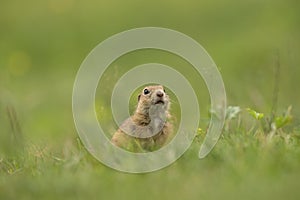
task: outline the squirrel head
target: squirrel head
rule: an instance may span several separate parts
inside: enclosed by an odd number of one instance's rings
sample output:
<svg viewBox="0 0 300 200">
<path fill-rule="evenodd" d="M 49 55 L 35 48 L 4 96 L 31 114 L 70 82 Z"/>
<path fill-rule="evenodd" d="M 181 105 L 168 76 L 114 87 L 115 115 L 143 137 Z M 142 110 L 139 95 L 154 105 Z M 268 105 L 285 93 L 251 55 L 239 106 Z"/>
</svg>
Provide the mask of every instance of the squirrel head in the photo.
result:
<svg viewBox="0 0 300 200">
<path fill-rule="evenodd" d="M 137 112 L 141 114 L 149 114 L 149 109 L 152 107 L 156 107 L 163 111 L 167 112 L 169 108 L 169 97 L 166 93 L 164 87 L 161 85 L 153 85 L 149 86 L 146 86 L 141 92 L 138 96 L 138 103 Z"/>
</svg>

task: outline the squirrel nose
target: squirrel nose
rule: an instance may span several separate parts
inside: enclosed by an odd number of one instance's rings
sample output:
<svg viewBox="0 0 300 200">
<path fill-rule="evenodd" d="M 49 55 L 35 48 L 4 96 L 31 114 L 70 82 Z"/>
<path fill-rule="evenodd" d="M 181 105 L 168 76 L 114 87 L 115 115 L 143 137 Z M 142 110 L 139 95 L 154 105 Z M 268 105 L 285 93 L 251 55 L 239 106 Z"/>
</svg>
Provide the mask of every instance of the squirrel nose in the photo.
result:
<svg viewBox="0 0 300 200">
<path fill-rule="evenodd" d="M 159 97 L 163 97 L 164 93 L 161 91 L 159 91 L 155 94 Z"/>
</svg>

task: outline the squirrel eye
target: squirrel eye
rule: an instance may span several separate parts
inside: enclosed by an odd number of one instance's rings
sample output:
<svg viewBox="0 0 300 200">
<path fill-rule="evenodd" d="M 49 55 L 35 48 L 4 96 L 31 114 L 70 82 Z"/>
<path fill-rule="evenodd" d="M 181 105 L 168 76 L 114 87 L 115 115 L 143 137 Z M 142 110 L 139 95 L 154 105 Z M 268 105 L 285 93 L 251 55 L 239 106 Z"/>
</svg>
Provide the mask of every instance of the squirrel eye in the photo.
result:
<svg viewBox="0 0 300 200">
<path fill-rule="evenodd" d="M 164 88 L 163 90 L 165 92 L 166 92 Z"/>
<path fill-rule="evenodd" d="M 151 92 L 147 89 L 144 89 L 144 95 L 146 95 L 150 93 Z"/>
</svg>

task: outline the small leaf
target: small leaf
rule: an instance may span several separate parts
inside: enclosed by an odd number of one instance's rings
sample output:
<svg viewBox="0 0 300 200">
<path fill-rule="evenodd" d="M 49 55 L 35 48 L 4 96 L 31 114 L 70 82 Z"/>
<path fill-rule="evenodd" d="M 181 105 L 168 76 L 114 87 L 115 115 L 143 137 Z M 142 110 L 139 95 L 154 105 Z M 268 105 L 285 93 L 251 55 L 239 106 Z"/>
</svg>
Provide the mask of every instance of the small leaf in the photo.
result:
<svg viewBox="0 0 300 200">
<path fill-rule="evenodd" d="M 230 120 L 237 117 L 237 116 L 241 111 L 240 107 L 238 106 L 228 106 L 226 110 L 226 119 Z"/>
<path fill-rule="evenodd" d="M 248 108 L 247 109 L 248 113 L 257 120 L 259 120 L 263 118 L 264 116 L 264 114 L 262 113 L 256 112 L 255 110 Z"/>
<path fill-rule="evenodd" d="M 289 106 L 285 114 L 283 115 L 285 116 L 280 116 L 275 118 L 275 124 L 277 129 L 281 128 L 288 124 L 292 121 L 292 117 L 291 112 L 292 106 Z"/>
</svg>

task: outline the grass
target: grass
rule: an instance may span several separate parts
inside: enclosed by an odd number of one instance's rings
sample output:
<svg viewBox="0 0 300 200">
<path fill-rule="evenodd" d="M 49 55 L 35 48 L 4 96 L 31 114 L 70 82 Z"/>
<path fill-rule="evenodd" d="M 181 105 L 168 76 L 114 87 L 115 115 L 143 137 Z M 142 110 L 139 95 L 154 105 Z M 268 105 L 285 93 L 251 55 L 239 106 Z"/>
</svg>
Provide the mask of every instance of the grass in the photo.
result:
<svg viewBox="0 0 300 200">
<path fill-rule="evenodd" d="M 118 172 L 103 165 L 92 157 L 85 149 L 78 138 L 73 137 L 65 141 L 63 149 L 47 144 L 32 144 L 28 143 L 21 148 L 16 149 L 13 155 L 0 157 L 0 199 L 100 199 L 104 198 L 117 199 L 142 199 L 215 199 L 219 198 L 226 199 L 236 198 L 241 199 L 299 199 L 300 193 L 298 189 L 300 174 L 300 130 L 289 131 L 281 129 L 277 130 L 272 138 L 260 128 L 245 129 L 246 125 L 236 127 L 237 121 L 231 118 L 231 126 L 224 133 L 214 149 L 205 159 L 199 160 L 197 154 L 205 133 L 200 131 L 189 150 L 176 162 L 166 168 L 152 173 L 142 174 L 130 174 Z M 255 126 L 259 127 L 259 123 L 255 122 Z"/>
</svg>

